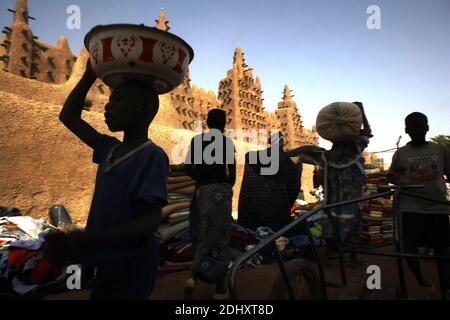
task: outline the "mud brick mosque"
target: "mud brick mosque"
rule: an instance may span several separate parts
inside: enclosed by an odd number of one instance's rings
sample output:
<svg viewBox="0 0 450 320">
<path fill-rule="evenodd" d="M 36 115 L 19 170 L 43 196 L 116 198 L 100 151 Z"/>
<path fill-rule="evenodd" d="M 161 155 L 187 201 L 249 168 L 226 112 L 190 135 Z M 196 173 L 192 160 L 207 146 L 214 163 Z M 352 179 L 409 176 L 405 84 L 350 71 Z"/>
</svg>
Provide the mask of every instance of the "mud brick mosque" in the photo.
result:
<svg viewBox="0 0 450 320">
<path fill-rule="evenodd" d="M 9 9 L 12 14 L 12 24 L 4 27 L 0 36 L 0 152 L 0 206 L 18 207 L 25 214 L 38 218 L 46 218 L 49 206 L 63 203 L 76 223 L 84 224 L 89 210 L 93 189 L 96 167 L 92 162 L 92 150 L 83 144 L 60 123 L 58 116 L 65 99 L 82 76 L 89 54 L 84 47 L 77 56 L 71 52 L 67 38 L 61 35 L 56 45 L 45 44 L 33 33 L 28 22 L 31 18 L 26 0 L 17 0 L 15 8 Z M 274 112 L 268 112 L 265 108 L 260 78 L 253 76 L 253 71 L 246 63 L 242 49 L 237 45 L 232 61 L 232 67 L 219 82 L 217 94 L 192 84 L 188 72 L 182 84 L 171 92 L 160 96 L 160 109 L 149 130 L 149 135 L 153 141 L 164 149 L 173 164 L 178 162 L 171 154 L 181 143 L 174 136 L 190 139 L 194 134 L 194 121 L 199 120 L 205 124 L 207 112 L 213 108 L 223 108 L 228 114 L 228 129 L 277 129 L 282 131 L 286 137 L 288 150 L 306 144 L 318 144 L 318 137 L 314 129 L 304 129 L 299 111 L 288 86 L 284 88 L 283 95 Z M 83 116 L 98 132 L 107 132 L 102 110 L 109 97 L 109 88 L 100 80 L 96 80 L 88 95 Z M 308 202 L 314 200 L 308 193 L 312 188 L 313 166 L 303 164 L 302 187 Z M 238 156 L 262 147 L 244 139 L 234 140 Z M 233 209 L 236 210 L 243 173 L 243 165 L 237 164 L 237 181 L 234 188 Z M 169 31 L 169 24 L 162 9 L 156 20 L 156 28 Z"/>
<path fill-rule="evenodd" d="M 169 93 L 172 114 L 170 118 L 172 122 L 165 125 L 190 130 L 194 130 L 194 120 L 204 120 L 208 111 L 213 108 L 222 108 L 227 112 L 228 118 L 227 129 L 280 129 L 287 138 L 287 149 L 307 144 L 317 144 L 318 138 L 314 130 L 304 128 L 295 102 L 292 98 L 291 91 L 287 85 L 284 88 L 284 94 L 274 113 L 267 112 L 263 104 L 262 91 L 259 77 L 254 77 L 252 68 L 247 65 L 244 58 L 244 53 L 238 45 L 234 53 L 232 69 L 228 70 L 226 75 L 219 83 L 217 96 L 212 90 L 208 91 L 191 84 L 188 72 L 182 85 Z M 27 0 L 17 0 L 15 10 L 10 9 L 14 16 L 12 26 L 4 26 L 0 52 L 0 68 L 4 71 L 38 81 L 56 84 L 62 84 L 70 79 L 77 57 L 70 50 L 68 41 L 65 36 L 61 36 L 55 46 L 41 42 L 33 33 L 28 23 L 29 19 L 35 19 L 29 16 Z M 156 20 L 156 27 L 167 32 L 170 28 L 163 9 Z M 99 95 L 108 95 L 108 88 L 99 81 L 94 88 Z"/>
</svg>

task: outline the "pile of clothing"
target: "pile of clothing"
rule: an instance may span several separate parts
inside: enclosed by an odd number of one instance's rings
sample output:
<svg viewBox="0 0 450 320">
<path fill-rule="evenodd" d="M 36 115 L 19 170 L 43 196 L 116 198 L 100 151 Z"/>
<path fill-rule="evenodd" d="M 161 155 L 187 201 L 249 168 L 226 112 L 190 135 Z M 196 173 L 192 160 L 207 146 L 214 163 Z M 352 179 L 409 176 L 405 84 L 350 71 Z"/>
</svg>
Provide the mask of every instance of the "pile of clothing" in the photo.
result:
<svg viewBox="0 0 450 320">
<path fill-rule="evenodd" d="M 299 228 L 295 227 L 296 232 L 291 232 L 291 235 L 280 236 L 276 241 L 276 244 L 284 260 L 288 260 L 298 258 L 312 259 L 311 243 L 306 233 L 306 228 Z M 327 217 L 320 211 L 307 219 L 305 223 L 309 224 L 309 229 L 313 238 L 314 244 L 319 247 L 325 245 L 323 238 L 323 223 L 326 223 Z M 246 230 L 246 233 L 252 237 L 252 241 L 256 244 L 258 243 L 274 232 L 271 229 L 266 227 L 259 227 L 254 231 L 241 227 L 243 226 L 234 225 L 231 235 L 232 241 L 232 247 L 236 249 L 236 241 L 233 241 L 236 236 L 236 229 L 242 230 Z M 272 262 L 274 252 L 272 248 L 266 247 L 266 249 L 261 251 L 261 264 L 264 264 Z M 291 215 L 294 220 L 309 212 L 309 210 L 305 210 L 303 205 L 301 205 L 292 207 Z M 252 248 L 254 245 L 250 242 L 250 248 L 246 248 L 247 250 Z M 243 253 L 242 245 L 239 247 Z M 312 206 L 307 209 L 312 209 Z"/>
<path fill-rule="evenodd" d="M 275 232 L 267 227 L 259 227 L 255 230 L 248 229 L 237 224 L 233 223 L 230 234 L 233 259 L 237 258 L 243 254 L 251 250 L 262 241 L 273 234 Z M 285 261 L 296 258 L 313 259 L 309 238 L 304 234 L 299 234 L 289 237 L 280 237 L 276 239 L 275 244 Z M 258 267 L 262 265 L 272 263 L 275 257 L 275 247 L 268 245 L 250 258 L 243 266 Z M 316 246 L 320 246 L 324 244 L 321 239 L 322 229 L 319 223 L 314 222 L 322 216 L 316 215 L 311 222 L 313 223 L 310 229 Z"/>
<path fill-rule="evenodd" d="M 194 195 L 195 189 L 195 181 L 191 179 L 188 175 L 183 172 L 173 172 L 169 175 L 168 182 L 168 190 L 169 194 L 168 201 L 168 205 L 163 208 L 163 219 L 161 224 L 158 229 L 157 234 L 160 239 L 161 245 L 160 258 L 166 265 L 175 266 L 182 266 L 193 262 L 194 252 L 191 242 L 189 226 L 190 204 Z"/>
<path fill-rule="evenodd" d="M 27 216 L 21 216 L 17 209 L 16 215 L 11 216 L 11 209 L 7 215 L 4 207 L 0 212 L 5 215 L 0 218 L 0 280 L 1 292 L 5 293 L 12 292 L 21 295 L 32 294 L 46 285 L 60 281 L 64 275 L 62 268 L 57 268 L 43 256 L 43 248 L 45 234 L 55 229 L 54 227 L 46 223 L 42 220 L 37 220 Z"/>
<path fill-rule="evenodd" d="M 259 227 L 256 231 L 246 228 L 235 223 L 231 224 L 230 238 L 230 242 L 232 258 L 234 260 L 243 254 L 253 249 L 257 244 L 264 239 L 273 234 L 273 232 L 270 228 L 264 227 Z M 269 263 L 272 261 L 274 253 L 273 249 L 266 247 L 257 254 L 253 256 L 245 262 L 247 266 L 259 266 L 263 264 Z"/>
</svg>

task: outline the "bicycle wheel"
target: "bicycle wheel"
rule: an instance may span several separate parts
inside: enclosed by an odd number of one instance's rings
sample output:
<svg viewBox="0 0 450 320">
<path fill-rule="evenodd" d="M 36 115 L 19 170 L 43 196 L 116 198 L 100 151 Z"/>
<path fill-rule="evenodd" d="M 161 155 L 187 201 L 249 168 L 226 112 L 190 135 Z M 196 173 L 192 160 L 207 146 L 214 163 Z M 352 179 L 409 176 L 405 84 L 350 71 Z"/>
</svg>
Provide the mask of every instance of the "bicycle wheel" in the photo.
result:
<svg viewBox="0 0 450 320">
<path fill-rule="evenodd" d="M 322 292 L 320 287 L 320 283 L 315 264 L 306 261 L 302 259 L 295 259 L 285 263 L 285 267 L 291 285 L 294 291 L 295 300 L 318 300 L 322 299 Z M 272 287 L 271 294 L 271 299 L 276 300 L 288 300 L 289 296 L 288 289 L 280 272 L 279 272 Z"/>
</svg>

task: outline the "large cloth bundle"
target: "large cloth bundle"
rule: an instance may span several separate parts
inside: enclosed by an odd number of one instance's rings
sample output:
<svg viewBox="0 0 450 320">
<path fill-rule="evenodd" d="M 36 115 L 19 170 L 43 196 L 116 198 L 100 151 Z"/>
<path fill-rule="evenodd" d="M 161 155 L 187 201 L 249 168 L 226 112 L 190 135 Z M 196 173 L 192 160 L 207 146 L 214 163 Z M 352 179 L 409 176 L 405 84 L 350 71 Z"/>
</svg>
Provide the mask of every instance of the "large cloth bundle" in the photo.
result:
<svg viewBox="0 0 450 320">
<path fill-rule="evenodd" d="M 316 120 L 316 128 L 318 133 L 323 139 L 334 142 L 349 140 L 357 137 L 360 133 L 362 122 L 362 114 L 358 106 L 352 103 L 344 102 L 335 102 L 323 108 L 319 113 Z"/>
</svg>

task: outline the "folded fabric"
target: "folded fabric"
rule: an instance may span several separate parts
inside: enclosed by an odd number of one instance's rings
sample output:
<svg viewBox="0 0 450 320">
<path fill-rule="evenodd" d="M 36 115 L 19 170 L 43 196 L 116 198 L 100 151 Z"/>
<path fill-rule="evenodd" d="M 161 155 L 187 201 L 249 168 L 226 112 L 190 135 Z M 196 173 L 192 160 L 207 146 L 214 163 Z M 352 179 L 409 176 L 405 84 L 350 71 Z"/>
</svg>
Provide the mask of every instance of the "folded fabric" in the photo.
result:
<svg viewBox="0 0 450 320">
<path fill-rule="evenodd" d="M 176 218 L 184 216 L 189 216 L 190 214 L 190 212 L 188 211 L 186 212 L 177 212 L 170 215 L 169 218 Z"/>
<path fill-rule="evenodd" d="M 194 255 L 195 253 L 192 246 L 192 243 L 188 242 L 182 242 L 184 243 L 180 243 L 169 251 L 166 255 L 166 260 L 174 262 L 184 262 L 193 261 Z"/>
<path fill-rule="evenodd" d="M 7 264 L 8 268 L 17 267 L 19 267 L 23 265 L 30 258 L 35 255 L 36 255 L 37 251 L 35 250 L 31 250 L 19 248 L 9 248 L 9 253 L 8 260 Z"/>
<path fill-rule="evenodd" d="M 49 282 L 55 280 L 57 276 L 57 271 L 51 263 L 46 259 L 41 259 L 37 260 L 35 265 L 31 272 L 30 279 L 30 283 L 33 284 L 41 284 Z"/>
<path fill-rule="evenodd" d="M 381 230 L 381 226 L 374 226 L 370 225 L 372 226 L 362 226 L 362 230 L 368 230 L 370 231 Z"/>
<path fill-rule="evenodd" d="M 193 195 L 195 191 L 195 185 L 191 186 L 183 188 L 177 189 L 176 192 L 180 194 L 187 195 Z"/>
<path fill-rule="evenodd" d="M 366 232 L 362 232 L 361 236 L 368 238 L 376 238 L 380 236 L 380 233 L 378 232 L 372 232 L 374 233 Z"/>
<path fill-rule="evenodd" d="M 8 278 L 9 269 L 8 268 L 8 259 L 9 255 L 8 250 L 3 250 L 5 251 L 0 251 L 0 278 Z"/>
<path fill-rule="evenodd" d="M 183 214 L 181 215 L 189 214 L 190 212 L 190 208 L 179 208 L 181 209 L 174 210 L 169 216 L 169 217 L 173 217 L 174 214 Z"/>
<path fill-rule="evenodd" d="M 26 284 L 20 280 L 18 276 L 15 276 L 12 280 L 12 287 L 15 292 L 20 295 L 24 295 L 30 293 L 34 291 L 38 288 L 38 285 L 34 284 L 33 285 L 27 284 Z"/>
<path fill-rule="evenodd" d="M 170 217 L 168 221 L 169 225 L 172 226 L 187 220 L 189 219 L 189 215 L 184 215 L 186 216 L 182 216 L 175 218 Z"/>
<path fill-rule="evenodd" d="M 191 238 L 191 234 L 190 229 L 184 229 L 176 234 L 173 238 L 173 240 L 182 241 L 190 240 Z"/>
<path fill-rule="evenodd" d="M 191 177 L 187 176 L 179 176 L 177 177 L 168 177 L 168 183 L 169 185 L 184 182 L 188 182 L 193 181 Z"/>
<path fill-rule="evenodd" d="M 171 226 L 170 225 L 165 223 L 160 225 L 156 233 L 157 235 L 160 239 L 161 243 L 164 243 L 173 238 L 176 234 L 185 229 L 189 229 L 189 221 L 184 221 L 175 225 Z"/>
<path fill-rule="evenodd" d="M 24 235 L 20 230 L 18 233 L 12 232 L 14 233 L 8 232 L 1 232 L 0 239 L 1 240 L 5 243 L 3 244 L 8 244 L 14 241 L 15 241 L 26 238 L 28 239 L 31 237 Z"/>
<path fill-rule="evenodd" d="M 169 194 L 168 199 L 169 203 L 172 203 L 182 201 L 187 201 L 191 199 L 192 197 L 189 195 L 182 194 L 176 193 L 174 194 Z"/>
<path fill-rule="evenodd" d="M 187 176 L 186 172 L 178 170 L 179 171 L 171 171 L 169 175 L 170 177 L 174 177 Z"/>
<path fill-rule="evenodd" d="M 182 201 L 184 202 L 179 202 L 165 206 L 162 210 L 163 220 L 167 219 L 170 214 L 179 209 L 184 209 L 189 208 L 190 204 L 190 201 Z"/>
<path fill-rule="evenodd" d="M 379 207 L 379 208 L 383 207 L 383 203 L 381 202 L 374 202 L 370 201 L 370 206 L 373 207 Z"/>
<path fill-rule="evenodd" d="M 190 239 L 184 239 L 180 240 L 173 238 L 173 239 L 165 243 L 162 247 L 163 248 L 167 251 L 175 250 L 173 249 L 177 247 L 177 246 L 189 243 L 191 243 Z"/>
<path fill-rule="evenodd" d="M 10 223 L 14 224 L 21 230 L 28 235 L 33 239 L 37 239 L 39 234 L 44 230 L 45 224 L 43 220 L 37 220 L 32 218 L 28 216 L 15 216 L 13 217 L 4 217 L 0 218 L 0 224 Z"/>
<path fill-rule="evenodd" d="M 45 240 L 42 234 L 41 234 L 37 240 L 21 240 L 15 241 L 10 244 L 10 248 L 12 247 L 17 248 L 21 248 L 31 250 L 37 250 L 41 248 L 45 241 Z"/>
<path fill-rule="evenodd" d="M 196 185 L 195 184 L 195 181 L 190 181 L 186 182 L 182 182 L 180 183 L 170 184 L 168 186 L 168 192 L 178 192 L 177 190 L 192 186 Z"/>
<path fill-rule="evenodd" d="M 363 231 L 361 234 L 363 235 L 372 237 L 372 238 L 377 236 L 380 235 L 380 231 Z"/>
</svg>

